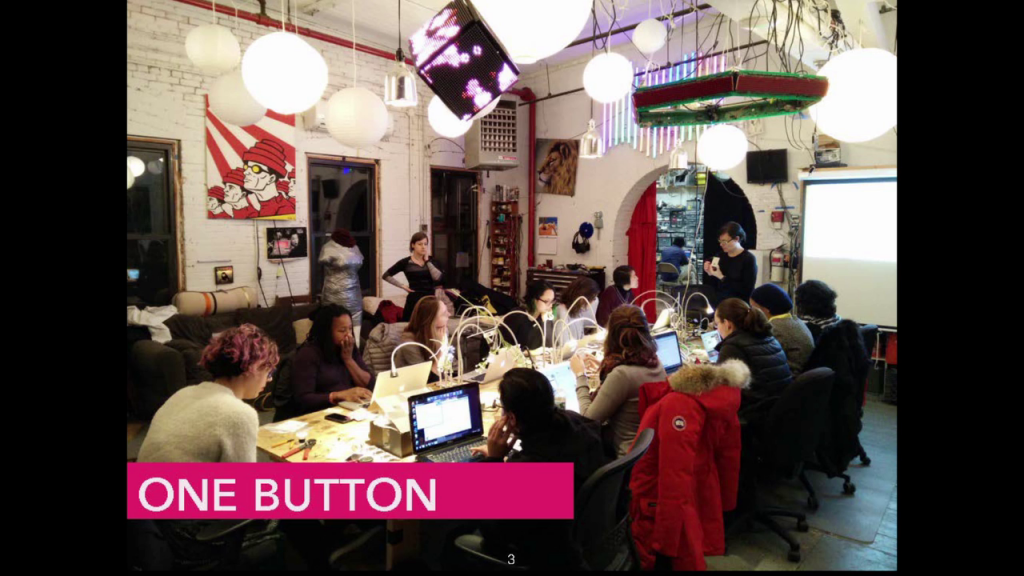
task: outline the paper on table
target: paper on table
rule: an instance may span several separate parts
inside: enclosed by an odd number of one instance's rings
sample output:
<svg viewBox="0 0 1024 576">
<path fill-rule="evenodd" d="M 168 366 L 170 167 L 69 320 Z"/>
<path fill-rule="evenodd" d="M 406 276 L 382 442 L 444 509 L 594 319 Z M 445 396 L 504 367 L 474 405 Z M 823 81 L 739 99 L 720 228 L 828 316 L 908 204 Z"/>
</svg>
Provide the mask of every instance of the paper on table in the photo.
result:
<svg viewBox="0 0 1024 576">
<path fill-rule="evenodd" d="M 270 424 L 263 426 L 264 429 L 272 433 L 279 434 L 291 434 L 303 429 L 307 428 L 309 424 L 301 421 L 293 420 L 288 420 Z"/>
<path fill-rule="evenodd" d="M 348 412 L 348 416 L 358 421 L 363 421 L 373 419 L 375 415 L 364 408 L 360 408 L 360 409 Z"/>
</svg>

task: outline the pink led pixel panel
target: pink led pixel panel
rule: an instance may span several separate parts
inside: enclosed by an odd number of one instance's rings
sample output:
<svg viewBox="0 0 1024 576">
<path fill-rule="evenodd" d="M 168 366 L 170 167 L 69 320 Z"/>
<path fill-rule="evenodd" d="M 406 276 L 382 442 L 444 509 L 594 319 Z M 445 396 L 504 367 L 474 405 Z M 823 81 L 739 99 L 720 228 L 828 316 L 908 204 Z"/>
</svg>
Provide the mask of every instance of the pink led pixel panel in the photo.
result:
<svg viewBox="0 0 1024 576">
<path fill-rule="evenodd" d="M 501 44 L 469 3 L 464 0 L 455 0 L 447 5 L 410 37 L 409 44 L 420 77 L 457 117 L 469 119 L 514 85 L 518 79 L 519 71 Z"/>
</svg>

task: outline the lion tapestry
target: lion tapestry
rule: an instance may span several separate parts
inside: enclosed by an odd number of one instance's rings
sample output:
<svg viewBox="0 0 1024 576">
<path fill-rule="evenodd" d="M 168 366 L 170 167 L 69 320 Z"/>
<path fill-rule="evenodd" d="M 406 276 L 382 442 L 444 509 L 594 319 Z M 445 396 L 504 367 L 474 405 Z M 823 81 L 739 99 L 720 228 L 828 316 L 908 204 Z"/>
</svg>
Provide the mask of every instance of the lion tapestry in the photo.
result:
<svg viewBox="0 0 1024 576">
<path fill-rule="evenodd" d="M 295 115 L 279 115 L 269 109 L 265 116 L 251 126 L 239 127 L 221 120 L 208 107 L 206 111 L 206 135 L 207 195 L 205 202 L 209 219 L 257 219 L 294 220 L 296 216 L 295 183 Z"/>
<path fill-rule="evenodd" d="M 537 192 L 570 196 L 574 196 L 578 161 L 578 140 L 560 140 L 538 139 L 536 149 L 536 159 L 538 186 Z"/>
</svg>

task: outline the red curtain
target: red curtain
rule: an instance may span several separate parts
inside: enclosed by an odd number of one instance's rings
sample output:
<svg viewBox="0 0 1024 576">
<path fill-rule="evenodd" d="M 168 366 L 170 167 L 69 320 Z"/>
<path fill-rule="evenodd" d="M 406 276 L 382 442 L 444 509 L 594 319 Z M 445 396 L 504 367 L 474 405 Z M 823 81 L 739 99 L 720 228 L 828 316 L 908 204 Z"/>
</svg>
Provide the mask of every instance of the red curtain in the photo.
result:
<svg viewBox="0 0 1024 576">
<path fill-rule="evenodd" d="M 627 234 L 629 238 L 628 263 L 636 271 L 639 281 L 639 288 L 634 292 L 635 296 L 656 288 L 657 219 L 656 198 L 656 182 L 652 182 L 645 191 L 635 207 Z M 647 303 L 644 310 L 650 322 L 655 322 L 657 313 L 654 301 Z M 640 301 L 653 297 L 654 293 L 641 296 Z"/>
</svg>

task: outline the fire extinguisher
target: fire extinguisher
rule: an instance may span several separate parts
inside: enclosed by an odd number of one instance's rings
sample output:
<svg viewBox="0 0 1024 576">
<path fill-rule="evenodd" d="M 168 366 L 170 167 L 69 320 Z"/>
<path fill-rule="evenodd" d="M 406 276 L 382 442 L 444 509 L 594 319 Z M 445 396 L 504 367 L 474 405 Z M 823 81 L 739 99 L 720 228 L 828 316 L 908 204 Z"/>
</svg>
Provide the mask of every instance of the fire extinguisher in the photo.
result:
<svg viewBox="0 0 1024 576">
<path fill-rule="evenodd" d="M 772 282 L 780 283 L 786 281 L 786 269 L 784 264 L 785 252 L 780 248 L 775 248 L 770 254 L 770 261 L 771 271 L 770 278 Z"/>
</svg>

